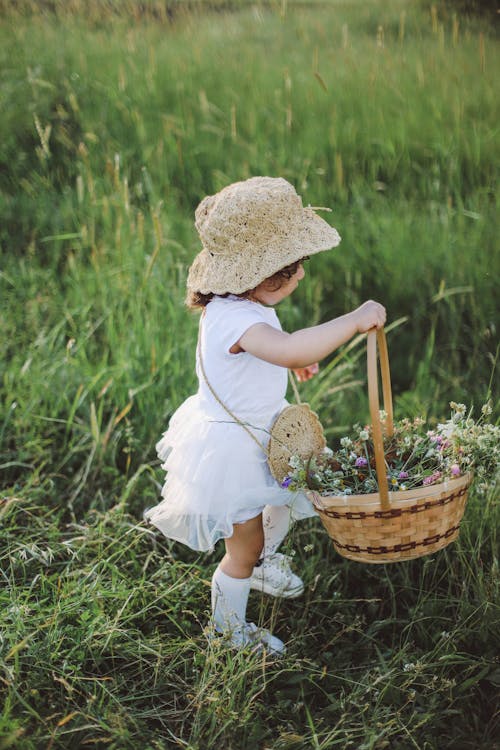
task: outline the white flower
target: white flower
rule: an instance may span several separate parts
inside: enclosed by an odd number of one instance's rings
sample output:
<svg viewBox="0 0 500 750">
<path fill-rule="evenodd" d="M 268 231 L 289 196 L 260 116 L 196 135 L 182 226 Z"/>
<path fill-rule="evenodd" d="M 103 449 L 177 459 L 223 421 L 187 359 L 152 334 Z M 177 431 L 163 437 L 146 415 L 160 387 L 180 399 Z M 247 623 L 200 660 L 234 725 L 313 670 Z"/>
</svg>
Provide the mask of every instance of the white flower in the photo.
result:
<svg viewBox="0 0 500 750">
<path fill-rule="evenodd" d="M 342 439 L 341 437 L 340 443 L 342 447 L 348 449 L 353 445 L 352 440 L 348 437 L 343 437 Z"/>
<path fill-rule="evenodd" d="M 447 438 L 451 438 L 454 432 L 456 426 L 453 422 L 449 421 L 443 424 L 439 423 L 437 428 L 440 435 L 441 435 Z"/>
<path fill-rule="evenodd" d="M 484 416 L 488 416 L 492 414 L 492 408 L 491 403 L 489 400 L 487 403 L 483 405 L 481 411 Z"/>
<path fill-rule="evenodd" d="M 368 431 L 365 430 L 361 430 L 359 434 L 359 438 L 364 441 L 368 440 L 369 436 Z"/>
</svg>

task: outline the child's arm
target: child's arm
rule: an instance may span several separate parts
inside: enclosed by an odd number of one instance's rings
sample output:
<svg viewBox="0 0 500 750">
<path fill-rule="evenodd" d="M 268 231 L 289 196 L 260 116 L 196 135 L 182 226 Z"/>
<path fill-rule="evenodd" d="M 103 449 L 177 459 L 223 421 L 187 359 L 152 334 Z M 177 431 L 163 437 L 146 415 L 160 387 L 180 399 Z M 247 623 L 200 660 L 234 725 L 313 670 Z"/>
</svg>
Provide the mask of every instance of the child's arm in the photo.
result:
<svg viewBox="0 0 500 750">
<path fill-rule="evenodd" d="M 245 351 L 274 364 L 293 369 L 306 367 L 321 360 L 358 333 L 363 333 L 375 327 L 379 328 L 384 325 L 386 317 L 385 308 L 379 303 L 369 300 L 352 312 L 317 326 L 302 329 L 290 334 L 278 330 L 264 323 L 254 325 L 246 331 L 237 343 Z"/>
</svg>

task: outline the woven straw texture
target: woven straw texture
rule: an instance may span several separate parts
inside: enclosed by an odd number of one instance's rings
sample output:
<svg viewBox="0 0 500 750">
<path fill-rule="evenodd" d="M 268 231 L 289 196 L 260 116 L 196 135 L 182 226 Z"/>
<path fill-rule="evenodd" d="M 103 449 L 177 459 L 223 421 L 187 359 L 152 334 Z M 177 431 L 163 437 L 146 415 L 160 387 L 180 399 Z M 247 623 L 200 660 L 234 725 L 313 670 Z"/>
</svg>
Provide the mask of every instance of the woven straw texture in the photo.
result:
<svg viewBox="0 0 500 750">
<path fill-rule="evenodd" d="M 296 404 L 284 408 L 273 424 L 268 447 L 268 462 L 272 475 L 280 484 L 289 472 L 289 461 L 291 456 L 297 455 L 305 460 L 309 459 L 312 455 L 320 453 L 324 448 L 326 443 L 322 427 L 318 417 L 307 404 Z"/>
<path fill-rule="evenodd" d="M 382 563 L 405 561 L 435 552 L 446 546 L 457 538 L 467 499 L 468 489 L 473 478 L 468 474 L 457 479 L 428 487 L 390 493 L 390 510 L 382 510 L 379 493 L 346 497 L 335 496 L 323 497 L 312 491 L 307 493 L 319 515 L 336 549 L 342 556 L 359 562 Z"/>
<path fill-rule="evenodd" d="M 466 504 L 468 491 L 472 478 L 470 474 L 434 485 L 403 491 L 389 492 L 386 472 L 382 425 L 380 419 L 377 364 L 377 346 L 380 362 L 386 418 L 386 432 L 389 437 L 394 433 L 392 398 L 388 354 L 384 329 L 369 331 L 367 338 L 367 361 L 369 402 L 373 433 L 373 443 L 379 492 L 363 495 L 339 496 L 321 496 L 311 490 L 308 494 L 338 552 L 343 556 L 360 562 L 377 563 L 399 562 L 427 555 L 445 547 L 457 537 Z"/>
<path fill-rule="evenodd" d="M 311 207 L 304 208 L 293 186 L 282 178 L 256 177 L 228 186 L 215 195 L 206 197 L 197 208 L 195 214 L 195 224 L 204 248 L 196 257 L 189 271 L 187 285 L 188 289 L 193 292 L 221 294 L 228 293 L 238 294 L 251 289 L 286 266 L 303 258 L 337 246 L 341 240 L 337 231 L 317 215 Z"/>
</svg>

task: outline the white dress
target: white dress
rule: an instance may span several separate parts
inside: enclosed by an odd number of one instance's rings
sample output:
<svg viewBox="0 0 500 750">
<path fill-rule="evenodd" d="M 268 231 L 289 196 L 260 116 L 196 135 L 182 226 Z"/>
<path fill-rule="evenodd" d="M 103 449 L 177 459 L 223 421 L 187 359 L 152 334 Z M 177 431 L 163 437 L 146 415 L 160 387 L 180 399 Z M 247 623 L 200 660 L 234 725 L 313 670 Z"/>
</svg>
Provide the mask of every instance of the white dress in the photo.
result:
<svg viewBox="0 0 500 750">
<path fill-rule="evenodd" d="M 155 448 L 167 473 L 160 503 L 146 512 L 145 517 L 168 537 L 181 542 L 196 550 L 211 550 L 218 539 L 232 536 L 234 523 L 240 523 L 258 515 L 266 505 L 289 505 L 293 520 L 316 515 L 312 506 L 303 493 L 294 493 L 280 487 L 269 471 L 265 452 L 214 398 L 202 375 L 197 351 L 196 369 L 199 382 L 198 392 L 186 400 L 171 417 L 169 427 Z M 272 422 L 286 404 L 287 370 L 259 359 L 248 353 L 231 354 L 229 350 L 252 325 L 264 323 L 281 330 L 281 325 L 273 308 L 233 296 L 225 298 L 214 297 L 207 306 L 200 322 L 201 350 L 206 375 L 215 393 L 234 414 L 247 425 L 258 440 L 266 447 Z"/>
</svg>

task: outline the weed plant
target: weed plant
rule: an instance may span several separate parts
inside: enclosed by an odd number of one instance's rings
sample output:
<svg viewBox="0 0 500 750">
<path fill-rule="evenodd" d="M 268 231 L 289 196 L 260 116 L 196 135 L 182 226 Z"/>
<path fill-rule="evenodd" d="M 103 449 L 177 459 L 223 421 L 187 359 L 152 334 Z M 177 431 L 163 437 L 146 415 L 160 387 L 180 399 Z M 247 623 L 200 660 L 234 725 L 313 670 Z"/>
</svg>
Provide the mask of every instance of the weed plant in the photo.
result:
<svg viewBox="0 0 500 750">
<path fill-rule="evenodd" d="M 300 291 L 279 310 L 285 328 L 300 327 L 345 312 L 371 296 L 386 304 L 396 416 L 443 418 L 451 398 L 478 407 L 496 391 L 498 261 L 496 207 L 498 45 L 488 23 L 403 2 L 331 3 L 188 3 L 97 3 L 66 3 L 0 3 L 0 284 L 2 332 L 0 442 L 1 508 L 0 748 L 171 748 L 245 750 L 317 748 L 471 750 L 494 748 L 498 730 L 492 696 L 498 688 L 498 494 L 470 498 L 459 542 L 439 554 L 403 565 L 365 566 L 339 559 L 316 518 L 296 527 L 289 544 L 307 588 L 303 599 L 280 603 L 251 594 L 250 617 L 288 641 L 289 655 L 280 663 L 226 652 L 206 639 L 210 577 L 222 550 L 204 557 L 163 539 L 142 523 L 142 509 L 157 502 L 161 477 L 153 447 L 175 408 L 195 389 L 194 360 L 197 320 L 182 308 L 187 268 L 198 249 L 192 211 L 201 198 L 232 181 L 258 174 L 284 175 L 313 206 L 332 206 L 331 220 L 344 239 L 338 249 L 312 259 Z M 363 341 L 358 339 L 325 362 L 319 376 L 302 387 L 302 394 L 320 414 L 331 441 L 368 416 Z"/>
</svg>

